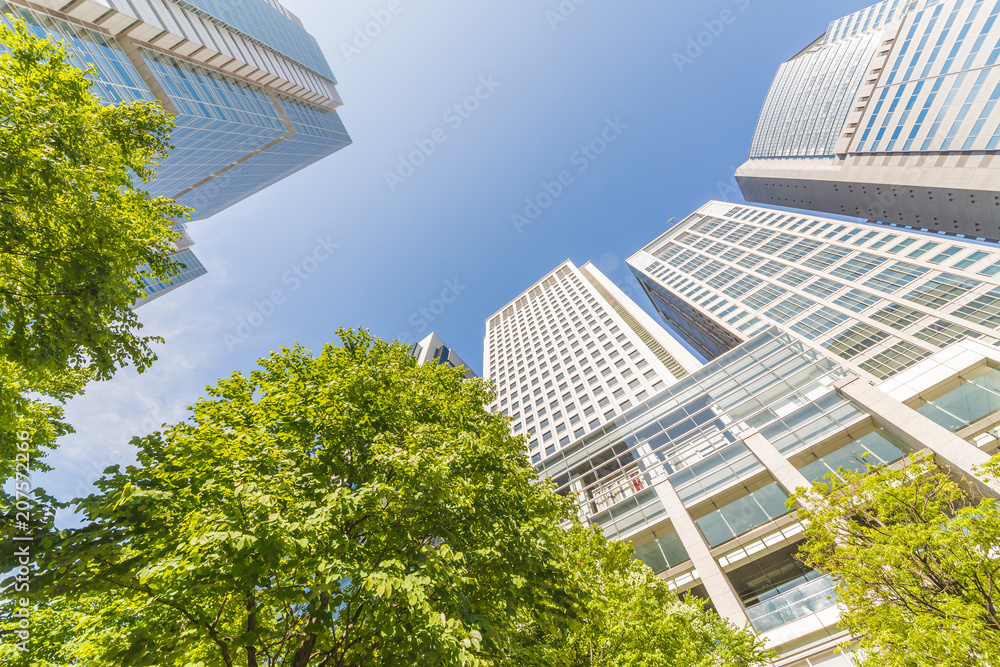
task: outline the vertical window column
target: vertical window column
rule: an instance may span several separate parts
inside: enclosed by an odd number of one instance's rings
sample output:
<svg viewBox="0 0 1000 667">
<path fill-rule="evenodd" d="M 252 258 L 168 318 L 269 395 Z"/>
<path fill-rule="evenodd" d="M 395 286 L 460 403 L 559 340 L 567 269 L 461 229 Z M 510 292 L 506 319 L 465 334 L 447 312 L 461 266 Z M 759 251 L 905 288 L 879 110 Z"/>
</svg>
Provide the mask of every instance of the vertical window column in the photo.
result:
<svg viewBox="0 0 1000 667">
<path fill-rule="evenodd" d="M 669 481 L 665 480 L 653 487 L 666 510 L 676 532 L 691 559 L 712 602 L 719 614 L 731 621 L 739 628 L 750 622 L 742 603 L 732 584 L 713 555 L 707 542 L 678 495 Z"/>
<path fill-rule="evenodd" d="M 978 481 L 1000 494 L 1000 480 L 994 480 L 990 484 L 974 473 L 974 469 L 987 463 L 991 459 L 986 453 L 925 416 L 890 397 L 868 382 L 855 376 L 849 376 L 835 385 L 838 393 L 872 416 L 879 425 L 916 451 L 928 449 L 937 457 L 950 465 L 967 478 Z"/>
<path fill-rule="evenodd" d="M 743 442 L 768 470 L 773 479 L 783 486 L 788 493 L 793 493 L 796 489 L 802 487 L 809 489 L 812 485 L 807 478 L 786 459 L 770 441 L 757 431 L 743 438 Z"/>
</svg>

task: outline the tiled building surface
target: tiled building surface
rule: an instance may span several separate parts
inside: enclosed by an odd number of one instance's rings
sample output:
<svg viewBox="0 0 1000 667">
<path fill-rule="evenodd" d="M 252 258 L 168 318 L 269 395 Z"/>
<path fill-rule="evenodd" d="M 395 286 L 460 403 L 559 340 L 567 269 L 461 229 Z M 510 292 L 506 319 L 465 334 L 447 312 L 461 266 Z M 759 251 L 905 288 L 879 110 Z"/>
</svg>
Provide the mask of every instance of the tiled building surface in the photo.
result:
<svg viewBox="0 0 1000 667">
<path fill-rule="evenodd" d="M 484 347 L 484 376 L 496 382 L 498 399 L 493 408 L 511 417 L 513 433 L 526 436 L 530 459 L 539 462 L 610 421 L 700 366 L 699 362 L 639 308 L 590 263 L 578 268 L 567 261 L 487 320 Z"/>
</svg>

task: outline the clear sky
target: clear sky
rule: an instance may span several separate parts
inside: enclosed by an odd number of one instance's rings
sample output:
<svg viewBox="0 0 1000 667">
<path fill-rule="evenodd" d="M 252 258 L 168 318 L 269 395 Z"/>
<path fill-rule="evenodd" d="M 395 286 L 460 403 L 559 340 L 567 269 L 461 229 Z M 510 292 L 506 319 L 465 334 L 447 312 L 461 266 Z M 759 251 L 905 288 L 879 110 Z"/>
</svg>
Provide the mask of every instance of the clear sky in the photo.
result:
<svg viewBox="0 0 1000 667">
<path fill-rule="evenodd" d="M 591 260 L 644 306 L 648 305 L 623 260 L 711 198 L 742 201 L 732 176 L 746 156 L 757 116 L 777 66 L 822 34 L 830 21 L 872 4 L 863 0 L 673 0 L 669 2 L 589 0 L 362 0 L 285 0 L 326 52 L 345 104 L 340 113 L 355 144 L 189 230 L 209 274 L 139 310 L 145 333 L 165 337 L 156 366 L 141 376 L 127 370 L 69 404 L 68 417 L 77 429 L 47 461 L 57 469 L 34 480 L 65 501 L 86 494 L 106 466 L 135 461 L 129 439 L 180 419 L 208 384 L 235 371 L 247 371 L 272 350 L 297 341 L 317 351 L 342 327 L 368 327 L 378 336 L 416 341 L 433 330 L 480 374 L 485 319 L 568 257 L 579 265 Z M 526 216 L 527 201 L 547 192 L 556 196 L 531 224 L 514 224 L 512 215 Z M 612 140 L 600 155 L 580 151 L 602 136 Z M 386 25 L 368 27 L 375 37 L 357 38 L 376 18 Z M 566 185 L 553 184 L 564 169 L 572 174 Z"/>
</svg>

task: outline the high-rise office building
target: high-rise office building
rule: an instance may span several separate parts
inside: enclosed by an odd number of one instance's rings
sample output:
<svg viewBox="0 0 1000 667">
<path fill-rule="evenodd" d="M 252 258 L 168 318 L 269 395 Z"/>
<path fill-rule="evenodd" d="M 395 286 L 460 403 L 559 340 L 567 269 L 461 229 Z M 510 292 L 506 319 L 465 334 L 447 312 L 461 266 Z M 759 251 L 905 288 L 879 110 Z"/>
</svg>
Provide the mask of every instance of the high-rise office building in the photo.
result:
<svg viewBox="0 0 1000 667">
<path fill-rule="evenodd" d="M 881 464 L 897 464 L 912 452 L 929 451 L 958 474 L 969 477 L 1000 445 L 996 416 L 1000 411 L 1000 348 L 971 338 L 955 342 L 878 385 L 854 373 L 826 351 L 773 326 L 756 329 L 752 338 L 702 366 L 595 268 L 566 262 L 487 320 L 485 370 L 500 392 L 492 408 L 508 414 L 513 432 L 524 435 L 534 467 L 563 494 L 574 497 L 582 523 L 601 526 L 608 539 L 630 541 L 639 557 L 680 593 L 702 596 L 722 615 L 742 627 L 748 622 L 779 652 L 778 667 L 849 667 L 850 651 L 839 655 L 836 648 L 852 638 L 837 626 L 839 614 L 831 580 L 796 559 L 805 529 L 785 504 L 793 491 L 844 467 L 862 470 L 861 455 Z M 854 228 L 836 230 L 841 237 Z"/>
<path fill-rule="evenodd" d="M 954 344 L 877 387 L 853 374 L 826 354 L 772 327 L 581 438 L 535 466 L 543 477 L 552 480 L 560 493 L 574 496 L 582 522 L 601 526 L 609 539 L 631 541 L 635 554 L 679 592 L 695 594 L 709 601 L 719 613 L 741 627 L 748 622 L 779 654 L 776 667 L 850 667 L 850 651 L 838 655 L 836 648 L 852 640 L 840 627 L 833 581 L 798 560 L 804 528 L 785 504 L 792 492 L 844 467 L 863 471 L 862 455 L 872 463 L 897 464 L 912 452 L 930 452 L 955 473 L 970 478 L 998 447 L 996 417 L 1000 409 L 1000 349 L 970 339 Z"/>
<path fill-rule="evenodd" d="M 496 384 L 498 395 L 494 409 L 510 416 L 513 432 L 526 438 L 530 459 L 536 463 L 553 456 L 572 442 L 615 421 L 623 413 L 701 367 L 696 358 L 668 334 L 591 263 L 578 268 L 568 260 L 486 320 L 484 347 L 484 376 Z"/>
<path fill-rule="evenodd" d="M 450 348 L 443 341 L 436 333 L 432 332 L 413 347 L 411 354 L 416 359 L 418 364 L 434 362 L 446 365 L 451 368 L 464 368 L 467 372 L 465 377 L 470 379 L 477 376 L 462 359 Z"/>
<path fill-rule="evenodd" d="M 737 172 L 737 180 L 747 201 L 853 216 L 886 223 L 959 234 L 972 238 L 1000 239 L 1000 64 L 1000 4 L 994 0 L 887 0 L 831 23 L 826 33 L 780 67 L 762 108 L 747 161 Z"/>
<path fill-rule="evenodd" d="M 774 325 L 794 338 L 826 351 L 854 373 L 870 379 L 887 379 L 962 338 L 976 338 L 989 345 L 998 345 L 1000 322 L 1000 250 L 997 246 L 862 223 L 853 223 L 744 205 L 710 202 L 631 257 L 628 264 L 661 316 L 677 334 L 707 358 L 716 358 Z"/>
<path fill-rule="evenodd" d="M 35 33 L 65 40 L 79 67 L 93 66 L 99 73 L 93 77 L 94 92 L 109 103 L 137 100 L 157 101 L 176 119 L 171 141 L 176 147 L 147 188 L 153 196 L 166 196 L 194 209 L 192 220 L 205 219 L 351 143 L 336 110 L 341 104 L 335 78 L 315 39 L 305 30 L 300 20 L 275 0 L 36 0 L 0 0 L 0 14 L 22 18 Z M 189 237 L 182 240 L 177 259 L 188 267 L 168 285 L 147 285 L 147 301 L 205 272 L 191 251 Z"/>
</svg>

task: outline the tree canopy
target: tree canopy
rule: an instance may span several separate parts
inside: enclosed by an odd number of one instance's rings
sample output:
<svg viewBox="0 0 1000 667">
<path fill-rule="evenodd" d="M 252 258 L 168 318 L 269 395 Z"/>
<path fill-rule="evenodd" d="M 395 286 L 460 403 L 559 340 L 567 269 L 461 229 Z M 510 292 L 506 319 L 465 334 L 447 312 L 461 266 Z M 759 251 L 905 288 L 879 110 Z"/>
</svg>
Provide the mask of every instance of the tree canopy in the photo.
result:
<svg viewBox="0 0 1000 667">
<path fill-rule="evenodd" d="M 578 526 L 567 532 L 567 551 L 590 596 L 587 617 L 573 628 L 555 633 L 526 623 L 519 641 L 502 664 L 530 667 L 762 667 L 770 664 L 773 653 L 764 649 L 763 643 L 750 628 L 740 629 L 704 607 L 704 603 L 693 595 L 681 600 L 645 563 L 636 559 L 630 543 L 606 541 L 599 528 L 584 529 Z"/>
<path fill-rule="evenodd" d="M 691 604 L 680 603 L 625 544 L 608 545 L 597 531 L 567 528 L 574 515 L 571 502 L 540 481 L 504 416 L 485 410 L 493 397 L 490 385 L 439 364 L 417 365 L 405 346 L 375 339 L 363 331 L 340 331 L 341 345 L 327 345 L 317 357 L 299 346 L 274 352 L 248 375 L 235 374 L 210 387 L 185 421 L 137 440 L 138 466 L 109 468 L 93 496 L 73 502 L 83 519 L 82 528 L 48 532 L 34 586 L 47 593 L 32 628 L 33 665 L 317 667 L 356 665 L 578 665 L 591 646 L 599 652 L 598 665 L 673 665 L 749 667 L 754 640 Z M 0 632 L 9 633 L 15 623 L 10 606 L 0 609 Z M 645 663 L 637 657 L 651 645 L 657 647 Z"/>
<path fill-rule="evenodd" d="M 66 430 L 56 405 L 39 405 L 39 394 L 57 402 L 81 390 L 88 379 L 107 378 L 126 364 L 144 370 L 155 358 L 150 345 L 158 339 L 138 335 L 141 325 L 131 307 L 142 295 L 143 275 L 160 280 L 176 275 L 178 267 L 170 258 L 175 234 L 169 225 L 187 215 L 187 210 L 164 198 L 152 198 L 141 186 L 155 176 L 155 167 L 167 155 L 172 122 L 157 102 L 138 101 L 111 105 L 95 96 L 89 77 L 97 72 L 75 66 L 63 43 L 34 36 L 21 20 L 8 25 L 0 21 L 0 40 L 6 49 L 0 54 L 0 467 L 3 479 L 10 475 L 15 432 L 26 429 L 37 435 L 36 445 L 52 445 L 55 435 Z"/>
<path fill-rule="evenodd" d="M 844 612 L 840 623 L 858 637 L 864 657 L 858 659 L 861 667 L 986 667 L 1000 665 L 1000 512 L 994 498 L 979 496 L 975 490 L 938 467 L 929 456 L 919 456 L 904 469 L 870 467 L 861 473 L 842 470 L 810 489 L 799 489 L 795 497 L 804 507 L 798 511 L 807 526 L 802 555 L 807 564 L 833 576 Z M 982 473 L 992 478 L 1000 477 L 1000 455 Z"/>
</svg>

